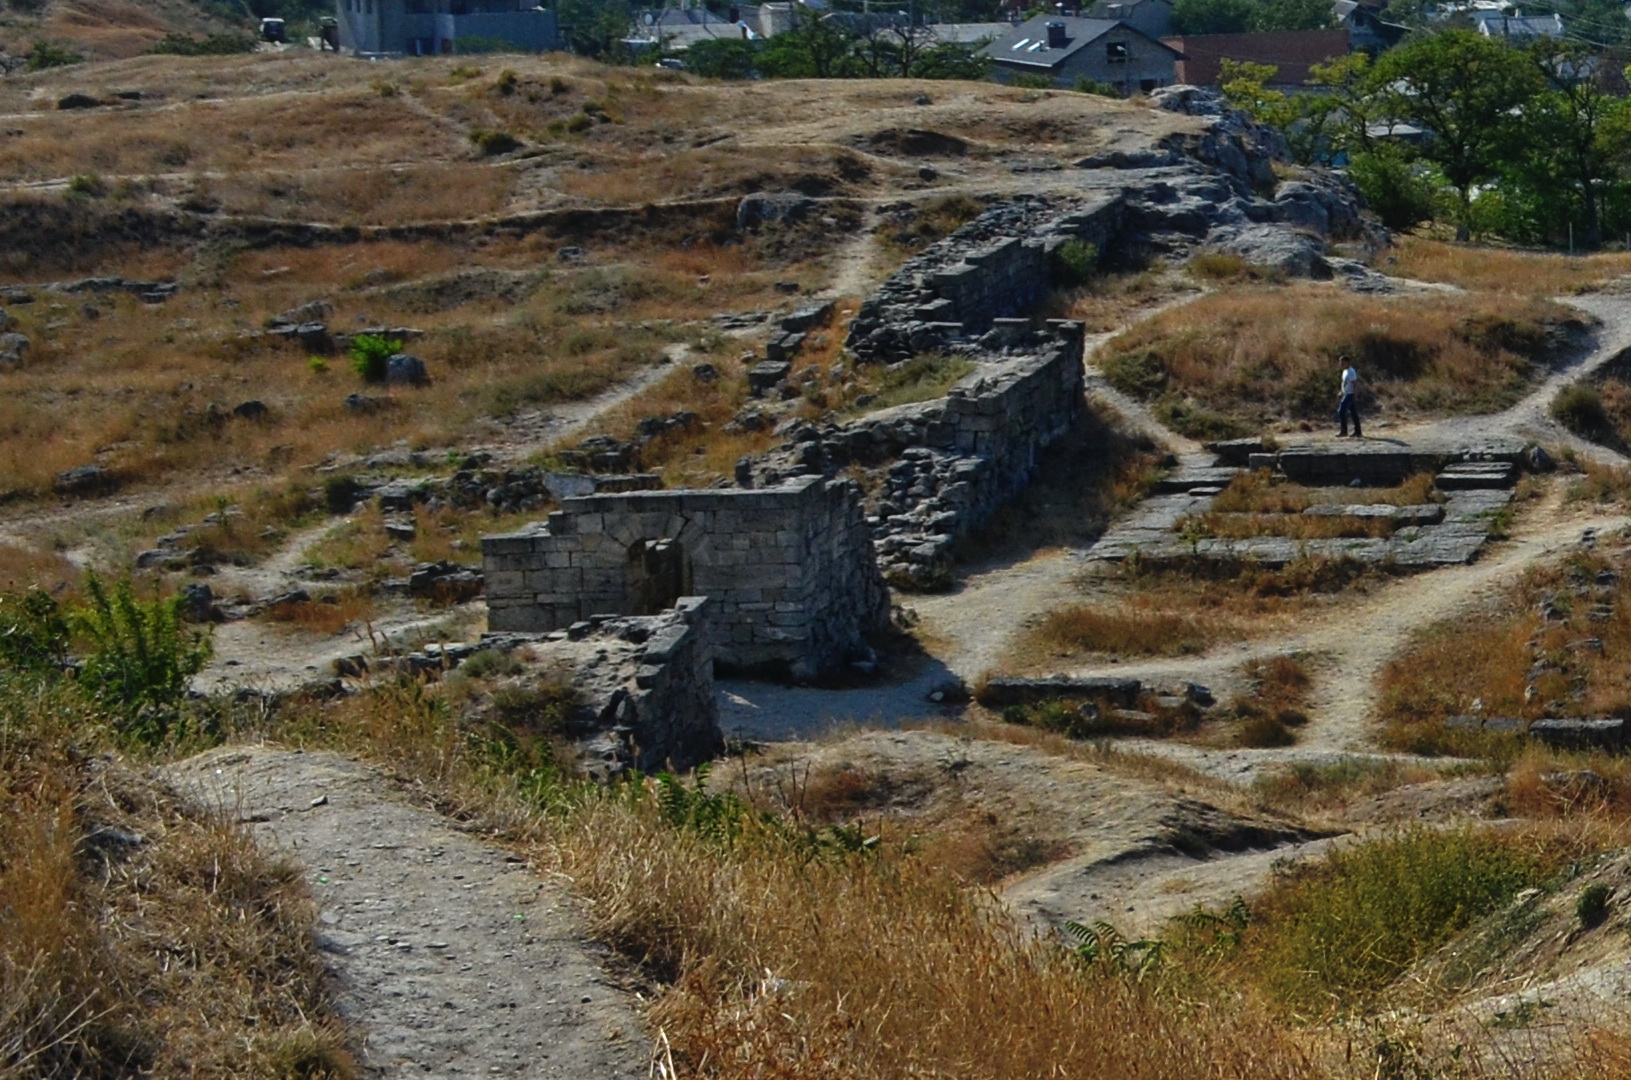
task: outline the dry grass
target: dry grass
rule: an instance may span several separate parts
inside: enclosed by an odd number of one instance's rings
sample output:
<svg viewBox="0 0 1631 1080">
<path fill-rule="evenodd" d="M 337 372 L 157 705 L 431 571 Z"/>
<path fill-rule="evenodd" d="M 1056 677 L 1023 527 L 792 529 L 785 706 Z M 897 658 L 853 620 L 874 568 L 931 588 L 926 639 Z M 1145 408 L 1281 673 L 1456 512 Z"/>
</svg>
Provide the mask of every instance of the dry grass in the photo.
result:
<svg viewBox="0 0 1631 1080">
<path fill-rule="evenodd" d="M 717 1077 L 840 1077 L 1081 1075 L 1138 1078 L 1193 1076 L 1198 1061 L 1215 1077 L 1317 1077 L 1297 1042 L 1247 1009 L 1192 1010 L 1127 980 L 1088 975 L 1050 944 L 1028 940 L 995 903 L 912 860 L 810 862 L 788 858 L 755 838 L 727 852 L 667 830 L 648 809 L 603 803 L 591 808 L 562 849 L 565 867 L 591 900 L 597 931 L 621 950 L 673 979 L 651 1013 L 677 1051 L 676 1064 Z"/>
<path fill-rule="evenodd" d="M 76 585 L 81 575 L 80 569 L 57 552 L 46 552 L 8 542 L 0 542 L 0 592 L 22 591 L 32 587 L 38 587 L 56 594 Z"/>
<path fill-rule="evenodd" d="M 1264 808 L 1307 815 L 1336 815 L 1357 801 L 1407 786 L 1430 782 L 1440 775 L 1431 769 L 1394 760 L 1352 757 L 1327 765 L 1295 762 L 1282 770 L 1259 776 L 1252 785 L 1252 793 Z"/>
<path fill-rule="evenodd" d="M 1625 552 L 1581 552 L 1550 566 L 1531 570 L 1491 608 L 1464 619 L 1441 623 L 1422 632 L 1382 671 L 1379 713 L 1389 746 L 1426 752 L 1477 750 L 1462 733 L 1444 729 L 1445 717 L 1481 712 L 1484 716 L 1532 719 L 1545 715 L 1600 715 L 1621 712 L 1631 697 L 1631 589 L 1620 577 Z M 1542 614 L 1543 602 L 1553 617 Z"/>
<path fill-rule="evenodd" d="M 1024 633 L 1006 665 L 1028 670 L 1051 663 L 1053 658 L 1071 658 L 1087 653 L 1118 655 L 1124 648 L 1132 655 L 1180 655 L 1203 651 L 1219 640 L 1239 640 L 1283 630 L 1310 613 L 1327 609 L 1339 596 L 1366 591 L 1381 579 L 1374 570 L 1346 560 L 1302 559 L 1276 571 L 1253 566 L 1207 562 L 1154 568 L 1129 563 L 1108 577 L 1083 580 L 1083 588 L 1095 597 L 1091 602 L 1058 608 Z"/>
<path fill-rule="evenodd" d="M 1107 332 L 1124 326 L 1140 312 L 1196 291 L 1193 284 L 1174 274 L 1148 270 L 1100 274 L 1083 287 L 1061 294 L 1048 301 L 1051 315 L 1083 321 L 1089 334 Z"/>
<path fill-rule="evenodd" d="M 348 588 L 317 596 L 308 602 L 277 604 L 268 609 L 267 617 L 275 622 L 286 624 L 319 635 L 332 636 L 357 623 L 370 621 L 375 610 L 375 598 L 369 589 Z"/>
<path fill-rule="evenodd" d="M 1235 697 L 1229 704 L 1228 710 L 1233 721 L 1230 736 L 1235 745 L 1251 747 L 1291 746 L 1296 740 L 1295 730 L 1308 722 L 1307 707 L 1312 683 L 1300 658 L 1293 656 L 1277 656 L 1248 662 L 1242 671 L 1252 687 L 1249 694 Z"/>
<path fill-rule="evenodd" d="M 1558 305 L 1533 300 L 1519 303 L 1503 296 L 1373 298 L 1308 286 L 1228 289 L 1161 313 L 1114 338 L 1099 353 L 1100 366 L 1117 389 L 1154 402 L 1164 421 L 1186 434 L 1205 437 L 1298 420 L 1328 420 L 1334 415 L 1339 354 L 1353 357 L 1376 404 L 1390 415 L 1491 412 L 1514 402 L 1550 359 L 1555 331 L 1577 319 Z"/>
<path fill-rule="evenodd" d="M 1339 515 L 1305 517 L 1298 514 L 1247 514 L 1219 513 L 1214 511 L 1182 519 L 1176 527 L 1176 531 L 1190 536 L 1235 539 L 1274 536 L 1303 540 L 1353 538 L 1384 538 L 1392 536 L 1396 529 L 1396 523 L 1389 519 Z"/>
<path fill-rule="evenodd" d="M 1202 652 L 1217 640 L 1222 626 L 1195 614 L 1157 610 L 1134 602 L 1111 610 L 1084 606 L 1064 609 L 1047 614 L 1035 633 L 1053 648 L 1124 655 L 1188 655 Z"/>
<path fill-rule="evenodd" d="M 1571 295 L 1594 290 L 1615 278 L 1631 273 L 1631 254 L 1600 254 L 1580 257 L 1449 243 L 1412 236 L 1401 236 L 1378 264 L 1384 272 L 1399 277 L 1458 285 L 1471 290 L 1501 293 L 1518 293 L 1526 297 Z"/>
<path fill-rule="evenodd" d="M 1308 488 L 1277 476 L 1266 469 L 1236 475 L 1212 503 L 1212 512 L 1223 514 L 1298 514 L 1315 504 L 1404 506 L 1424 504 L 1435 500 L 1432 473 L 1416 474 L 1398 486 L 1381 488 Z"/>
<path fill-rule="evenodd" d="M 199 1076 L 348 1078 L 358 1074 L 328 995 L 324 965 L 311 942 L 316 913 L 297 868 L 263 858 L 240 828 L 183 806 L 161 787 L 117 761 L 87 756 L 71 746 L 95 735 L 89 717 L 50 695 L 36 697 L 0 686 L 7 700 L 0 724 L 0 790 L 11 811 L 0 818 L 0 891 L 6 916 L 0 919 L 0 1073 L 21 1077 Z"/>
</svg>

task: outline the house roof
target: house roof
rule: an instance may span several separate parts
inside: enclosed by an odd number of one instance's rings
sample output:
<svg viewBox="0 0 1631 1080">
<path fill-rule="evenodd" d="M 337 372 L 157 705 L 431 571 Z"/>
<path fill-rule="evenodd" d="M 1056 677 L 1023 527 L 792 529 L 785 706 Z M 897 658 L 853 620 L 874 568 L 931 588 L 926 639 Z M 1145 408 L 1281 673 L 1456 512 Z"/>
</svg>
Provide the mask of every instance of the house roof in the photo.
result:
<svg viewBox="0 0 1631 1080">
<path fill-rule="evenodd" d="M 1005 36 L 1014 28 L 1014 24 L 1007 22 L 984 22 L 982 23 L 945 23 L 933 24 L 928 28 L 937 41 L 947 43 L 972 44 L 983 41 L 994 41 Z"/>
<path fill-rule="evenodd" d="M 1564 24 L 1562 16 L 1554 13 L 1546 16 L 1509 16 L 1490 11 L 1480 10 L 1471 13 L 1479 32 L 1486 36 L 1513 39 L 1531 39 L 1541 37 L 1561 37 L 1564 33 Z"/>
<path fill-rule="evenodd" d="M 1150 37 L 1124 21 L 1064 16 L 1041 15 L 1013 27 L 1003 36 L 979 51 L 978 55 L 990 58 L 994 63 L 1047 70 L 1057 66 L 1082 49 L 1113 31 L 1123 31 L 1143 39 L 1178 56 L 1179 51 L 1166 43 Z M 1061 48 L 1049 48 L 1049 23 L 1063 23 L 1065 28 L 1065 45 Z"/>
<path fill-rule="evenodd" d="M 1099 0 L 1083 12 L 1084 16 L 1089 18 L 1112 19 L 1118 17 L 1109 10 L 1114 7 L 1129 9 L 1148 4 L 1159 4 L 1169 8 L 1173 6 L 1170 0 Z"/>
</svg>

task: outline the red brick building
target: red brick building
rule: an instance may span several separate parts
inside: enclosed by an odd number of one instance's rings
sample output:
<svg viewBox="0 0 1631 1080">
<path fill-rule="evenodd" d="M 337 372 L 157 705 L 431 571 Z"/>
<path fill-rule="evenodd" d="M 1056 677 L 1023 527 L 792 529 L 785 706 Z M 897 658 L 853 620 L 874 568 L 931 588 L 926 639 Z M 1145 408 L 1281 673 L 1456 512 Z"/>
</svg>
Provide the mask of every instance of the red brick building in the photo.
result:
<svg viewBox="0 0 1631 1080">
<path fill-rule="evenodd" d="M 1328 63 L 1350 52 L 1349 33 L 1344 29 L 1165 37 L 1162 41 L 1183 55 L 1176 63 L 1176 78 L 1179 83 L 1199 86 L 1216 85 L 1224 59 L 1270 65 L 1279 68 L 1270 85 L 1298 87 L 1307 83 L 1311 66 Z"/>
</svg>

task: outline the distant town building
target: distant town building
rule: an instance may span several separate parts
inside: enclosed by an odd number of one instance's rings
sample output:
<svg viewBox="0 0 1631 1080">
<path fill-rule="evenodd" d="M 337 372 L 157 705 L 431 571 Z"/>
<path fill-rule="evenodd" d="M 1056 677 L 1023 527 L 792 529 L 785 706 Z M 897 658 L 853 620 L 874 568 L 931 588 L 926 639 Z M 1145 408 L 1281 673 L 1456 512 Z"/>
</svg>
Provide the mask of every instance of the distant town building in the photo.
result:
<svg viewBox="0 0 1631 1080">
<path fill-rule="evenodd" d="M 341 49 L 363 55 L 435 55 L 459 52 L 459 41 L 481 48 L 501 47 L 530 53 L 558 48 L 558 28 L 555 13 L 537 6 L 537 0 L 337 0 L 338 36 Z"/>
<path fill-rule="evenodd" d="M 1118 20 L 1127 23 L 1150 37 L 1159 39 L 1172 35 L 1173 4 L 1166 0 L 1099 0 L 1080 14 L 1088 18 Z"/>
<path fill-rule="evenodd" d="M 1217 84 L 1223 60 L 1271 65 L 1278 70 L 1269 85 L 1297 87 L 1309 82 L 1311 68 L 1340 58 L 1350 52 L 1348 31 L 1340 29 L 1184 36 L 1165 38 L 1165 43 L 1183 55 L 1176 63 L 1176 80 L 1182 83 L 1200 86 Z"/>
<path fill-rule="evenodd" d="M 991 60 L 993 78 L 1006 82 L 1020 75 L 1039 75 L 1064 88 L 1084 80 L 1112 85 L 1127 93 L 1148 91 L 1174 82 L 1179 51 L 1122 21 L 1078 17 L 1042 15 L 1019 24 L 975 54 Z"/>
<path fill-rule="evenodd" d="M 1408 31 L 1408 27 L 1384 21 L 1377 6 L 1356 0 L 1336 0 L 1333 6 L 1333 14 L 1337 25 L 1348 32 L 1350 50 L 1377 54 L 1397 44 Z"/>
<path fill-rule="evenodd" d="M 1565 35 L 1564 18 L 1556 13 L 1543 16 L 1513 16 L 1486 10 L 1476 10 L 1470 13 L 1478 33 L 1484 36 L 1504 40 L 1515 45 L 1524 45 L 1541 37 L 1561 38 Z"/>
</svg>

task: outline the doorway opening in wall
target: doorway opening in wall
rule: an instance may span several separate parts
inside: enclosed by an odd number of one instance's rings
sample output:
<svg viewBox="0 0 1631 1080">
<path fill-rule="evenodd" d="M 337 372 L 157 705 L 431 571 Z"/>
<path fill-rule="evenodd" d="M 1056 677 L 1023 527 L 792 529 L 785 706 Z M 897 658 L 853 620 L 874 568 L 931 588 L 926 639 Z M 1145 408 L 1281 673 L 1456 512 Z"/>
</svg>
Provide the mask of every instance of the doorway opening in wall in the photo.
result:
<svg viewBox="0 0 1631 1080">
<path fill-rule="evenodd" d="M 628 549 L 627 570 L 629 613 L 636 615 L 654 615 L 671 608 L 680 597 L 691 594 L 691 567 L 682 545 L 676 540 L 665 538 L 638 541 Z"/>
</svg>

